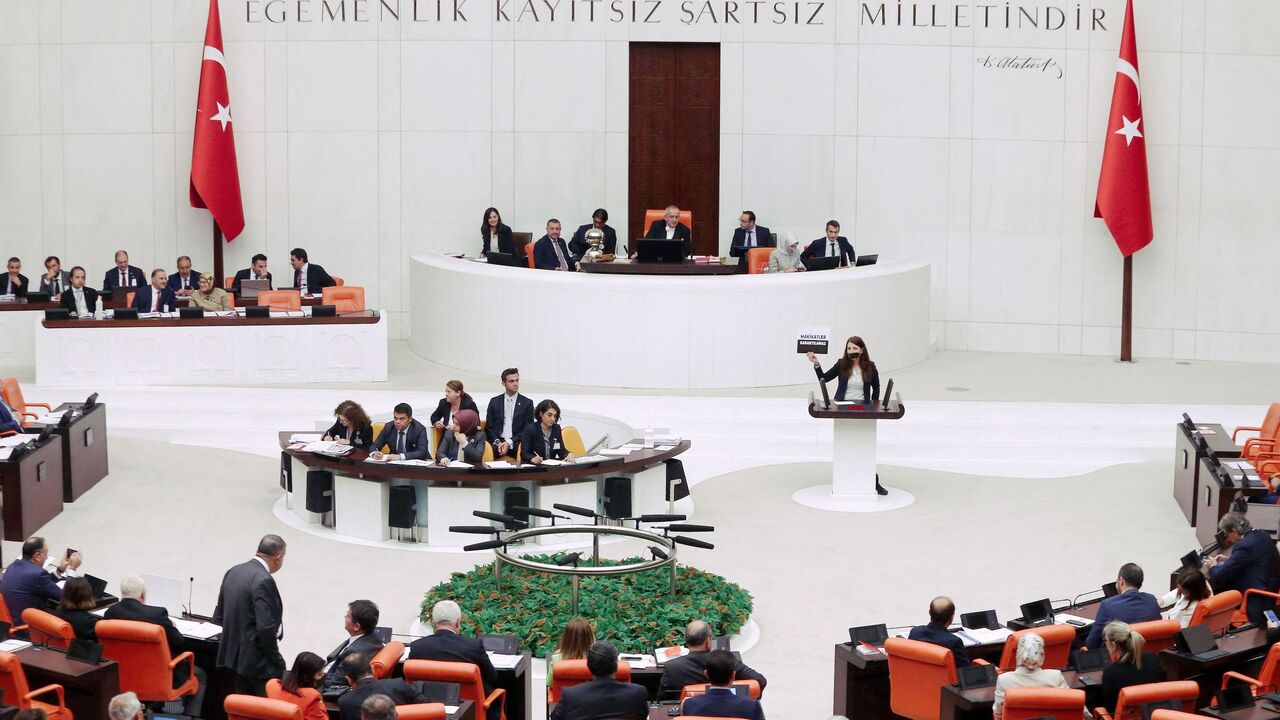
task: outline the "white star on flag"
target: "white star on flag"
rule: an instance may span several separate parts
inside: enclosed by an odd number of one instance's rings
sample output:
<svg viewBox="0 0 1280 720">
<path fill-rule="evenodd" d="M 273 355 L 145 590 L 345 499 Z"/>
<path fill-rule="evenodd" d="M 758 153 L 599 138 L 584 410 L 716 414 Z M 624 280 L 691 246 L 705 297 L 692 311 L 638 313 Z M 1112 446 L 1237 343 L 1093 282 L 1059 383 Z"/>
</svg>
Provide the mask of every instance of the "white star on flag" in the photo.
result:
<svg viewBox="0 0 1280 720">
<path fill-rule="evenodd" d="M 221 122 L 223 132 L 225 132 L 227 124 L 233 122 L 229 110 L 229 106 L 225 106 L 220 103 L 215 103 L 218 108 L 218 113 L 212 116 L 209 120 Z"/>
<path fill-rule="evenodd" d="M 1138 125 L 1141 121 L 1140 117 L 1131 122 L 1127 117 L 1122 115 L 1123 123 L 1123 127 L 1113 133 L 1126 137 L 1126 147 L 1130 146 L 1134 137 L 1140 138 L 1144 137 L 1138 129 Z"/>
</svg>

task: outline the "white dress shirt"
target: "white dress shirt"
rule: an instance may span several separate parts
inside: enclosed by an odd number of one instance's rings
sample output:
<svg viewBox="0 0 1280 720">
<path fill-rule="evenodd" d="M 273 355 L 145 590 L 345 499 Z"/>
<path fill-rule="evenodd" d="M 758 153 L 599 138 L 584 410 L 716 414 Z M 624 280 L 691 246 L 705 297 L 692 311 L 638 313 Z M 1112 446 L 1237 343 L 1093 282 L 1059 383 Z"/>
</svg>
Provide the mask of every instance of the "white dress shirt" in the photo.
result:
<svg viewBox="0 0 1280 720">
<path fill-rule="evenodd" d="M 508 395 L 504 394 L 504 417 L 501 437 L 509 443 L 513 442 L 513 419 L 518 395 Z"/>
<path fill-rule="evenodd" d="M 72 288 L 71 292 L 75 301 L 77 315 L 82 317 L 87 315 L 91 312 L 87 307 L 84 293 L 82 288 Z"/>
<path fill-rule="evenodd" d="M 664 226 L 666 239 L 674 239 L 674 236 L 676 228 L 667 225 Z"/>
</svg>

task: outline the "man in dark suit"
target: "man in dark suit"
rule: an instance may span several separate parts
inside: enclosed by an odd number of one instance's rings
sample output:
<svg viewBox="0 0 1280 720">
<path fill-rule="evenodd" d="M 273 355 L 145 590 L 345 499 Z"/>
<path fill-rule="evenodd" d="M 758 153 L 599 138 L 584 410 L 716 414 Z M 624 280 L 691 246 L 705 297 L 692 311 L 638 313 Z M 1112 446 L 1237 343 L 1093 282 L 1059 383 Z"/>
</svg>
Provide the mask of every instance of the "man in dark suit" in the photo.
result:
<svg viewBox="0 0 1280 720">
<path fill-rule="evenodd" d="M 393 410 L 393 422 L 385 425 L 379 435 L 370 446 L 373 450 L 371 457 L 376 460 L 428 459 L 430 451 L 429 439 L 424 425 L 414 419 L 412 407 L 406 403 L 398 403 Z M 391 452 L 384 453 L 380 450 L 385 444 Z"/>
<path fill-rule="evenodd" d="M 388 697 L 396 705 L 411 704 L 429 702 L 426 698 L 402 678 L 377 679 L 373 677 L 370 656 L 355 652 L 342 660 L 340 667 L 351 688 L 338 699 L 341 720 L 361 720 L 361 706 L 370 696 L 381 695 Z"/>
<path fill-rule="evenodd" d="M 686 685 L 706 683 L 705 670 L 712 646 L 713 634 L 711 626 L 703 620 L 695 620 L 686 626 L 685 637 L 688 654 L 668 661 L 664 667 L 664 672 L 659 683 L 658 696 L 660 700 L 677 698 Z M 762 691 L 768 682 L 763 675 L 738 660 L 734 669 L 736 676 L 740 679 L 755 679 Z"/>
<path fill-rule="evenodd" d="M 756 248 L 771 248 L 776 247 L 776 243 L 773 239 L 769 228 L 757 225 L 755 212 L 747 210 L 740 215 L 740 227 L 735 230 L 731 243 L 730 252 L 731 257 L 739 257 L 741 266 L 748 263 L 748 250 Z"/>
<path fill-rule="evenodd" d="M 614 646 L 606 641 L 598 641 L 590 646 L 586 657 L 587 666 L 593 677 L 592 681 L 564 689 L 560 701 L 550 716 L 550 720 L 599 720 L 612 719 L 643 720 L 648 717 L 649 710 L 646 690 L 640 685 L 618 682 L 615 678 L 618 660 L 618 653 Z"/>
<path fill-rule="evenodd" d="M 1250 588 L 1274 592 L 1280 591 L 1280 554 L 1273 539 L 1264 530 L 1251 528 L 1251 524 L 1244 514 L 1229 511 L 1219 522 L 1218 528 L 1225 536 L 1225 544 L 1233 548 L 1230 555 L 1218 554 L 1206 564 L 1206 572 L 1216 592 L 1233 589 L 1245 594 Z M 1264 611 L 1275 608 L 1275 599 L 1265 596 L 1260 596 L 1255 593 L 1250 599 L 1245 610 L 1249 621 L 1260 626 L 1265 626 Z"/>
<path fill-rule="evenodd" d="M 801 259 L 808 267 L 808 262 L 815 257 L 840 256 L 839 265 L 843 267 L 850 267 L 855 264 L 856 258 L 852 244 L 847 238 L 839 234 L 840 226 L 839 222 L 833 219 L 826 224 L 826 236 L 811 242 L 801 254 Z"/>
<path fill-rule="evenodd" d="M 376 604 L 369 600 L 361 599 L 350 602 L 344 621 L 344 627 L 350 636 L 327 656 L 327 665 L 326 674 L 320 685 L 322 692 L 335 688 L 347 685 L 347 678 L 340 666 L 344 659 L 353 654 L 359 654 L 371 659 L 383 646 L 382 641 L 378 639 L 374 632 L 381 615 Z"/>
<path fill-rule="evenodd" d="M 12 295 L 16 297 L 23 297 L 27 294 L 29 287 L 29 281 L 27 277 L 21 274 L 21 260 L 15 256 L 8 259 L 7 268 L 7 273 L 4 279 L 4 285 L 0 290 L 0 295 Z"/>
<path fill-rule="evenodd" d="M 759 701 L 746 696 L 738 696 L 732 686 L 735 679 L 734 670 L 735 661 L 731 653 L 726 651 L 713 651 L 708 656 L 705 673 L 710 686 L 705 694 L 690 697 L 684 704 L 682 711 L 684 715 L 709 717 L 740 718 L 748 720 L 764 720 L 764 714 Z"/>
<path fill-rule="evenodd" d="M 102 287 L 103 291 L 112 291 L 119 287 L 141 287 L 147 284 L 143 271 L 129 263 L 128 253 L 122 249 L 115 252 L 115 266 L 105 272 Z"/>
<path fill-rule="evenodd" d="M 261 280 L 267 280 L 270 287 L 275 287 L 272 284 L 272 275 L 267 269 L 267 264 L 268 260 L 266 254 L 257 253 L 252 258 L 250 268 L 239 270 L 234 277 L 231 291 L 238 296 L 241 294 L 241 282 L 248 279 Z"/>
<path fill-rule="evenodd" d="M 1139 591 L 1145 578 L 1141 567 L 1134 563 L 1126 563 L 1120 568 L 1116 581 L 1117 594 L 1102 600 L 1098 608 L 1095 619 L 1085 641 L 1085 646 L 1090 649 L 1102 648 L 1103 630 L 1108 622 L 1118 620 L 1131 624 L 1161 619 L 1161 613 L 1158 601 L 1153 595 Z"/>
<path fill-rule="evenodd" d="M 135 621 L 158 625 L 163 628 L 171 658 L 185 652 L 185 639 L 169 619 L 169 609 L 146 604 L 145 583 L 140 576 L 128 576 L 120 582 L 120 601 L 108 607 L 104 615 L 105 619 Z M 207 683 L 206 673 L 197 666 L 194 670 L 200 685 L 197 693 L 184 699 L 184 714 L 199 717 Z M 182 662 L 173 667 L 173 687 L 179 687 L 188 680 L 190 671 L 188 663 Z"/>
<path fill-rule="evenodd" d="M 546 226 L 547 234 L 536 241 L 534 249 L 535 269 L 573 271 L 577 270 L 577 262 L 569 250 L 565 242 L 561 237 L 561 222 L 553 218 L 548 221 Z"/>
<path fill-rule="evenodd" d="M 176 263 L 177 271 L 168 277 L 168 287 L 174 291 L 179 297 L 187 297 L 197 290 L 200 273 L 193 271 L 191 259 L 184 255 L 178 258 Z"/>
<path fill-rule="evenodd" d="M 11 616 L 16 623 L 21 623 L 22 612 L 29 608 L 44 609 L 47 604 L 61 602 L 62 590 L 58 587 L 56 578 L 43 567 L 48 557 L 48 547 L 43 537 L 33 536 L 22 544 L 22 557 L 13 561 L 5 571 L 0 589 Z M 64 558 L 58 569 L 61 574 L 68 566 L 69 558 Z"/>
<path fill-rule="evenodd" d="M 609 255 L 616 254 L 617 242 L 616 230 L 607 224 L 608 214 L 604 208 L 597 208 L 592 215 L 592 222 L 578 227 L 568 245 L 570 251 L 579 259 L 584 255 L 589 248 L 586 238 L 586 232 L 593 228 L 601 230 L 604 234 L 604 241 L 602 252 Z"/>
<path fill-rule="evenodd" d="M 269 534 L 260 540 L 255 557 L 228 570 L 223 579 L 212 621 L 223 628 L 217 652 L 217 667 L 231 669 L 236 674 L 236 689 L 238 693 L 265 696 L 266 680 L 281 677 L 285 669 L 285 662 L 277 644 L 283 633 L 282 600 L 272 575 L 282 568 L 287 546 L 280 536 Z"/>
<path fill-rule="evenodd" d="M 96 312 L 98 296 L 97 291 L 91 288 L 85 287 L 86 273 L 82 267 L 74 266 L 70 273 L 70 287 L 61 294 L 60 301 L 61 307 L 68 310 L 74 317 L 91 317 Z"/>
<path fill-rule="evenodd" d="M 60 259 L 56 256 L 49 256 L 45 261 L 44 265 L 47 272 L 40 277 L 39 292 L 49 294 L 51 298 L 59 298 L 62 292 L 69 288 L 71 284 L 70 272 L 61 270 Z"/>
<path fill-rule="evenodd" d="M 151 284 L 140 288 L 136 292 L 131 306 L 140 313 L 152 313 L 175 312 L 177 301 L 175 292 L 169 285 L 166 271 L 158 268 L 152 271 Z"/>
<path fill-rule="evenodd" d="M 460 636 L 461 610 L 458 604 L 451 600 L 441 600 L 433 606 L 431 614 L 434 634 L 417 639 L 410 644 L 408 659 L 420 659 L 472 663 L 479 667 L 486 697 L 492 692 L 496 678 L 496 673 L 480 640 L 476 638 L 469 638 Z M 489 720 L 498 720 L 501 711 L 496 702 L 487 713 Z"/>
<path fill-rule="evenodd" d="M 954 662 L 957 668 L 970 666 L 971 661 L 964 649 L 963 642 L 957 634 L 949 632 L 948 628 L 954 618 L 955 606 L 950 597 L 940 596 L 933 599 L 929 607 L 930 622 L 926 625 L 913 627 L 908 636 L 909 639 L 931 643 L 950 649 L 953 653 Z"/>
<path fill-rule="evenodd" d="M 290 264 L 294 271 L 294 276 L 292 288 L 297 289 L 304 295 L 308 294 L 319 295 L 323 288 L 335 286 L 336 282 L 322 266 L 309 263 L 306 249 L 296 248 L 291 251 L 290 258 Z"/>
<path fill-rule="evenodd" d="M 679 222 L 680 212 L 678 206 L 672 205 L 665 209 L 664 218 L 653 222 L 644 237 L 655 239 L 677 239 L 684 240 L 682 254 L 686 257 L 691 256 L 693 251 L 691 240 L 691 231 L 689 227 Z"/>
<path fill-rule="evenodd" d="M 489 401 L 486 413 L 485 432 L 488 440 L 494 449 L 495 457 L 503 457 L 514 453 L 516 443 L 527 425 L 532 422 L 534 407 L 531 399 L 519 393 L 520 377 L 518 368 L 509 368 L 503 371 L 501 378 L 504 388 L 504 393 L 494 397 Z"/>
</svg>

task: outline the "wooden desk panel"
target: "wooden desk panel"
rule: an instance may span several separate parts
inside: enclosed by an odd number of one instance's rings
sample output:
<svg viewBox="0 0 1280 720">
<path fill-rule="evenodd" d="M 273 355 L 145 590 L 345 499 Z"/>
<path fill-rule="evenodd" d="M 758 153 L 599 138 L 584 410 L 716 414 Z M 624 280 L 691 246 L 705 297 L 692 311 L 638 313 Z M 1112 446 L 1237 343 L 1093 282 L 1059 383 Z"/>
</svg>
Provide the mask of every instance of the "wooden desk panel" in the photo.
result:
<svg viewBox="0 0 1280 720">
<path fill-rule="evenodd" d="M 60 428 L 56 424 L 47 426 L 33 423 L 28 427 L 38 431 L 48 426 L 54 434 L 63 438 L 63 502 L 73 502 L 108 475 L 107 429 L 105 404 L 97 404 L 86 414 L 76 417 L 68 428 Z M 54 412 L 81 410 L 84 403 L 64 403 L 55 408 Z"/>
<path fill-rule="evenodd" d="M 691 260 L 685 260 L 680 263 L 643 263 L 631 261 L 616 261 L 608 263 L 580 263 L 579 267 L 581 272 L 600 274 L 629 275 L 674 275 L 687 276 L 710 275 L 715 276 L 736 274 L 740 272 L 738 263 L 727 264 L 719 263 L 702 263 Z"/>
<path fill-rule="evenodd" d="M 66 704 L 76 718 L 103 719 L 108 718 L 108 707 L 112 698 L 120 692 L 118 665 L 113 661 L 108 660 L 97 664 L 88 663 L 69 658 L 66 654 L 57 650 L 32 647 L 14 653 L 23 666 L 30 687 L 34 689 L 52 683 L 64 686 Z"/>
<path fill-rule="evenodd" d="M 850 718 L 874 720 L 894 720 L 899 717 L 891 710 L 888 658 L 882 654 L 868 656 L 855 651 L 848 642 L 835 645 L 834 668 L 835 680 L 832 713 Z M 982 659 L 994 664 L 998 662 L 1003 651 L 1004 642 L 967 647 L 966 652 L 974 659 Z"/>
<path fill-rule="evenodd" d="M 63 438 L 54 434 L 45 444 L 17 461 L 0 461 L 0 490 L 3 494 L 3 536 L 5 540 L 21 542 L 32 535 L 62 511 L 63 499 Z"/>
</svg>

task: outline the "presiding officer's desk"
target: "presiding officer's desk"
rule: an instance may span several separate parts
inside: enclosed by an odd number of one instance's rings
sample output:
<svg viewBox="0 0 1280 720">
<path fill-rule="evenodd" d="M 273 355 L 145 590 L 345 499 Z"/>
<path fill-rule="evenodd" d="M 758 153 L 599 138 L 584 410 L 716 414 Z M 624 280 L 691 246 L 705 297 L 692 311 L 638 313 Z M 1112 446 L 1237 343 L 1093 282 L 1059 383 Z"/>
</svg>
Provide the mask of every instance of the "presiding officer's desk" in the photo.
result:
<svg viewBox="0 0 1280 720">
<path fill-rule="evenodd" d="M 711 276 L 667 275 L 609 275 L 596 272 L 556 272 L 483 263 L 427 252 L 410 258 L 410 348 L 425 360 L 496 377 L 517 357 L 524 377 L 546 382 L 606 387 L 703 388 L 761 387 L 814 382 L 813 369 L 794 353 L 800 328 L 829 328 L 837 344 L 854 333 L 866 338 L 882 375 L 926 360 L 929 347 L 930 267 L 926 261 L 892 260 L 869 266 L 817 272 Z M 483 319 L 483 328 L 440 309 L 454 306 L 466 297 L 468 318 Z"/>
<path fill-rule="evenodd" d="M 385 381 L 387 377 L 387 318 L 374 310 L 313 319 L 309 307 L 293 313 L 273 312 L 269 318 L 207 314 L 203 318 L 181 319 L 174 314 L 131 320 L 80 319 L 76 320 L 35 320 L 36 382 L 43 386 L 195 385 L 208 384 L 243 385 L 286 383 Z"/>
</svg>

